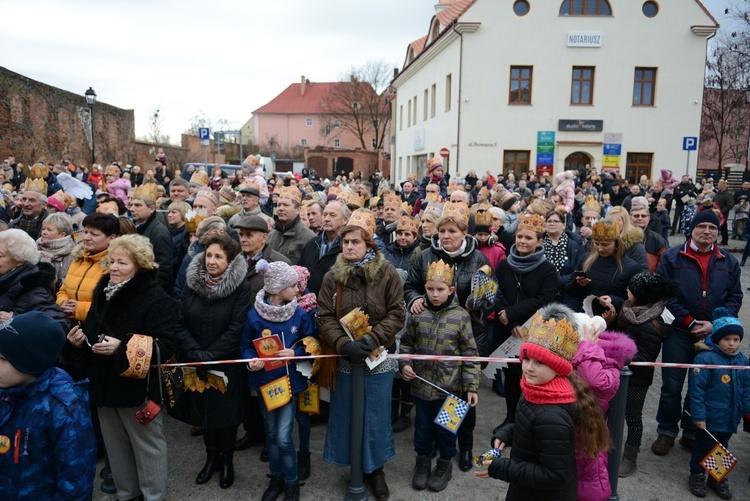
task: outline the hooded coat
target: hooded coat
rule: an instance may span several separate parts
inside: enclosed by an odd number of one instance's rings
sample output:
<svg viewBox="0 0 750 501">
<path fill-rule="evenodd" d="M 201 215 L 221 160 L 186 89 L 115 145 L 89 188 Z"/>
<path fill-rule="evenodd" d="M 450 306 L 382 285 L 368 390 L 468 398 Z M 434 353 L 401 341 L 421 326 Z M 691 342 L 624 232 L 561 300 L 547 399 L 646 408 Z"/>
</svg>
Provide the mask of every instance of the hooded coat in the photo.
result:
<svg viewBox="0 0 750 501">
<path fill-rule="evenodd" d="M 90 344 L 95 344 L 102 333 L 120 340 L 122 344 L 113 355 L 96 355 L 85 345 L 77 351 L 79 364 L 85 369 L 90 380 L 89 392 L 92 404 L 97 407 L 127 408 L 140 406 L 147 396 L 155 402 L 160 402 L 159 384 L 152 382 L 147 390 L 147 380 L 119 376 L 130 366 L 126 354 L 126 346 L 134 333 L 150 336 L 157 340 L 162 363 L 167 360 L 175 353 L 175 341 L 174 332 L 177 316 L 173 301 L 156 281 L 156 270 L 139 269 L 133 277 L 107 302 L 104 290 L 109 282 L 109 275 L 103 275 L 94 291 L 91 307 L 83 328 Z M 156 361 L 156 349 L 151 360 Z"/>
<path fill-rule="evenodd" d="M 180 300 L 179 317 L 175 331 L 178 362 L 197 362 L 236 359 L 240 356 L 239 345 L 249 306 L 251 285 L 246 279 L 247 266 L 244 256 L 240 253 L 230 262 L 222 280 L 213 288 L 208 287 L 205 280 L 205 253 L 195 255 L 188 268 L 185 288 Z M 246 369 L 243 364 L 227 364 L 207 368 L 224 373 L 228 379 L 227 392 L 222 393 L 212 388 L 201 392 L 185 391 L 170 414 L 181 421 L 208 429 L 222 428 L 237 425 L 242 422 L 242 394 L 246 379 Z M 198 377 L 204 377 L 203 371 L 198 368 Z"/>
<path fill-rule="evenodd" d="M 635 354 L 637 350 L 635 342 L 624 333 L 605 331 L 600 336 L 597 343 L 581 340 L 572 362 L 574 369 L 590 386 L 603 412 L 606 413 L 620 385 L 620 371 Z M 594 459 L 577 454 L 576 460 L 578 475 L 578 501 L 601 501 L 609 498 L 611 492 L 608 470 L 608 451 L 600 451 Z"/>
<path fill-rule="evenodd" d="M 47 262 L 41 261 L 35 265 L 26 263 L 0 276 L 0 311 L 12 312 L 16 315 L 32 311 L 39 311 L 45 313 L 60 324 L 64 332 L 68 332 L 69 324 L 62 310 L 55 302 L 54 287 L 56 272 L 53 266 Z"/>
<path fill-rule="evenodd" d="M 643 243 L 645 239 L 644 233 L 642 229 L 635 227 L 631 227 L 629 231 L 622 233 L 621 238 L 625 248 L 625 255 L 637 263 L 641 267 L 641 271 L 649 271 L 649 261 L 647 257 L 645 248 Z"/>
<path fill-rule="evenodd" d="M 490 265 L 487 257 L 477 249 L 477 240 L 471 235 L 465 237 L 466 243 L 465 250 L 459 255 L 451 258 L 445 251 L 440 243 L 438 235 L 433 235 L 430 248 L 424 250 L 417 256 L 414 265 L 410 267 L 406 282 L 403 290 L 407 308 L 411 307 L 415 300 L 425 295 L 425 284 L 429 265 L 442 259 L 446 264 L 455 267 L 454 279 L 457 299 L 460 306 L 464 307 L 471 292 L 471 284 L 474 274 L 481 266 Z M 470 312 L 472 323 L 472 329 L 480 356 L 489 356 L 489 346 L 486 323 L 480 314 L 474 314 Z"/>
</svg>

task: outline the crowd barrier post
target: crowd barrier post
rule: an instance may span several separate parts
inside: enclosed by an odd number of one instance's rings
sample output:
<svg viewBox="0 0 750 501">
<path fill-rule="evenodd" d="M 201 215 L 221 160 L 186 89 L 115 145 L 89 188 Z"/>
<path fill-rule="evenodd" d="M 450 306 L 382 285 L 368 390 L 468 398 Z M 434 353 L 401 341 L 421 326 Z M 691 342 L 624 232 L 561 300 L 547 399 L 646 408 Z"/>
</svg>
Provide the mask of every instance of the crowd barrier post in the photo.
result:
<svg viewBox="0 0 750 501">
<path fill-rule="evenodd" d="M 364 406 L 364 363 L 351 363 L 351 416 L 350 439 L 350 478 L 346 491 L 345 501 L 367 501 L 367 496 L 364 484 L 363 463 Z"/>
<path fill-rule="evenodd" d="M 627 365 L 620 372 L 620 386 L 615 396 L 610 403 L 608 426 L 613 447 L 608 456 L 608 470 L 612 493 L 608 499 L 611 501 L 619 501 L 619 495 L 617 491 L 619 476 L 619 471 L 624 439 L 624 433 L 625 417 L 629 380 L 633 373 Z"/>
</svg>

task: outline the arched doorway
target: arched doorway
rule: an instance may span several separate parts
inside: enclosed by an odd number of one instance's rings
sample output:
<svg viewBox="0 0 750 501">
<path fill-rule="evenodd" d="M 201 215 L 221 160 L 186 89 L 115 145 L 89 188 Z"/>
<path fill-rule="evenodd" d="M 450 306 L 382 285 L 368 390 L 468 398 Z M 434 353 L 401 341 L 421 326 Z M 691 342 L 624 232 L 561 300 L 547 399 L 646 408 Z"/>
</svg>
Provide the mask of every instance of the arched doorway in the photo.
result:
<svg viewBox="0 0 750 501">
<path fill-rule="evenodd" d="M 325 157 L 321 156 L 308 156 L 307 161 L 307 165 L 309 169 L 314 169 L 317 174 L 325 178 L 330 177 L 329 159 Z"/>
<path fill-rule="evenodd" d="M 585 164 L 592 164 L 592 158 L 586 153 L 578 151 L 569 155 L 565 158 L 564 165 L 564 170 L 577 170 L 581 173 L 583 173 L 585 169 Z"/>
</svg>

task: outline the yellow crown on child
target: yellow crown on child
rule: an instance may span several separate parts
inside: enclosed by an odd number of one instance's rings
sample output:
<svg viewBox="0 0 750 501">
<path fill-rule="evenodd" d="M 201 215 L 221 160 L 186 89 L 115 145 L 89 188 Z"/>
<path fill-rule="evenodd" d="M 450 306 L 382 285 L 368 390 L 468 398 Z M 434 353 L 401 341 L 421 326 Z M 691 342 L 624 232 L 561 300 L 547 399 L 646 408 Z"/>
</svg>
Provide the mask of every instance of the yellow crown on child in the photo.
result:
<svg viewBox="0 0 750 501">
<path fill-rule="evenodd" d="M 492 213 L 488 210 L 477 210 L 474 215 L 475 226 L 491 227 L 493 222 L 493 217 Z"/>
<path fill-rule="evenodd" d="M 463 223 L 468 224 L 470 216 L 469 206 L 463 202 L 445 202 L 441 219 L 446 219 L 451 218 L 458 221 L 462 221 Z"/>
<path fill-rule="evenodd" d="M 596 241 L 609 242 L 615 241 L 619 238 L 621 229 L 620 222 L 619 220 L 608 221 L 600 220 L 595 223 L 592 227 L 592 239 Z"/>
<path fill-rule="evenodd" d="M 140 199 L 146 202 L 155 203 L 157 196 L 157 183 L 145 183 L 145 184 L 138 186 L 134 191 L 133 199 Z"/>
<path fill-rule="evenodd" d="M 598 214 L 596 215 L 601 215 L 601 206 L 594 196 L 588 195 L 585 200 L 583 208 L 583 212 L 594 212 Z"/>
<path fill-rule="evenodd" d="M 351 213 L 347 226 L 355 226 L 361 228 L 371 239 L 376 232 L 376 224 L 374 215 L 370 210 L 364 209 L 358 209 Z"/>
<path fill-rule="evenodd" d="M 340 323 L 347 333 L 351 335 L 355 339 L 360 339 L 367 333 L 371 332 L 371 328 L 369 325 L 369 316 L 362 311 L 361 308 L 357 307 L 340 319 Z"/>
<path fill-rule="evenodd" d="M 527 342 L 535 344 L 544 348 L 570 362 L 574 357 L 579 345 L 579 334 L 573 325 L 568 319 L 564 318 L 558 321 L 553 318 L 545 320 L 537 313 L 532 320 L 528 335 Z"/>
<path fill-rule="evenodd" d="M 453 286 L 454 272 L 453 266 L 446 264 L 442 259 L 429 264 L 427 274 L 426 281 L 430 281 L 443 283 L 449 286 Z"/>
<path fill-rule="evenodd" d="M 396 231 L 408 231 L 418 235 L 420 227 L 420 222 L 418 219 L 408 216 L 404 215 L 398 219 L 397 224 Z"/>
<path fill-rule="evenodd" d="M 533 214 L 525 213 L 518 216 L 518 231 L 523 230 L 528 230 L 540 234 L 543 232 L 544 219 L 538 214 Z"/>
</svg>

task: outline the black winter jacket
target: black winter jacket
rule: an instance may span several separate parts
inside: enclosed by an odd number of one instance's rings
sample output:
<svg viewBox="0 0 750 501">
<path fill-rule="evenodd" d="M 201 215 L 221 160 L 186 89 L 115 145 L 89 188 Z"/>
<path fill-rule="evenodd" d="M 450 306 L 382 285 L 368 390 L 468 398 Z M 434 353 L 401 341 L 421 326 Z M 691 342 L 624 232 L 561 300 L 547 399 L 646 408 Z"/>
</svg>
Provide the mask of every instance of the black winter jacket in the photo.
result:
<svg viewBox="0 0 750 501">
<path fill-rule="evenodd" d="M 404 287 L 404 297 L 408 311 L 416 299 L 424 296 L 427 271 L 430 264 L 442 259 L 446 264 L 456 266 L 454 281 L 456 285 L 456 294 L 459 305 L 464 308 L 471 291 L 471 284 L 474 273 L 483 265 L 489 265 L 489 261 L 483 253 L 477 249 L 477 240 L 472 236 L 466 236 L 466 247 L 464 253 L 454 258 L 449 257 L 439 244 L 438 235 L 433 235 L 431 247 L 422 251 L 417 257 L 410 269 Z M 489 356 L 489 346 L 486 323 L 480 315 L 470 312 L 472 319 L 472 329 L 480 356 Z"/>
<path fill-rule="evenodd" d="M 99 407 L 137 407 L 143 403 L 147 395 L 146 380 L 120 376 L 129 366 L 125 348 L 133 333 L 147 335 L 158 340 L 162 363 L 175 353 L 174 328 L 177 320 L 176 309 L 172 299 L 156 281 L 156 270 L 146 270 L 142 269 L 107 302 L 104 289 L 109 283 L 109 275 L 105 274 L 100 280 L 94 292 L 92 304 L 83 329 L 90 344 L 95 344 L 102 333 L 121 340 L 120 348 L 112 355 L 94 355 L 86 345 L 78 350 L 79 363 L 83 363 L 90 381 L 89 390 L 92 405 Z M 148 396 L 157 403 L 160 398 L 158 380 L 153 369 Z M 156 362 L 156 349 L 151 360 Z"/>
<path fill-rule="evenodd" d="M 575 456 L 575 418 L 577 411 L 577 404 L 551 405 L 538 405 L 529 403 L 525 398 L 521 398 L 518 404 L 514 423 L 495 430 L 493 436 L 511 447 L 510 458 L 503 457 L 493 460 L 488 470 L 490 476 L 510 483 L 505 500 L 576 501 L 578 483 Z"/>
<path fill-rule="evenodd" d="M 322 285 L 324 276 L 331 268 L 335 264 L 337 256 L 341 253 L 340 238 L 332 244 L 328 249 L 325 255 L 321 259 L 320 250 L 326 233 L 322 232 L 307 243 L 303 249 L 298 264 L 308 269 L 310 273 L 310 277 L 308 281 L 308 288 L 310 292 L 318 294 Z"/>
<path fill-rule="evenodd" d="M 56 304 L 54 285 L 56 274 L 55 268 L 48 262 L 40 261 L 36 266 L 27 263 L 20 266 L 0 277 L 0 311 L 7 311 L 17 315 L 31 311 L 39 311 L 45 313 L 60 324 L 66 334 L 70 328 L 62 309 Z"/>
<path fill-rule="evenodd" d="M 611 297 L 615 309 L 619 312 L 627 297 L 627 285 L 631 277 L 644 270 L 634 261 L 626 256 L 622 256 L 622 270 L 619 269 L 614 257 L 603 258 L 599 257 L 585 274 L 592 282 L 584 287 L 580 287 L 573 276 L 567 285 L 566 290 L 567 296 L 572 302 L 568 305 L 576 311 L 582 311 L 583 299 L 591 294 L 598 297 L 607 295 Z M 584 256 L 577 268 L 582 270 L 582 266 L 587 256 Z"/>
<path fill-rule="evenodd" d="M 148 238 L 152 245 L 155 257 L 155 261 L 159 266 L 157 273 L 157 281 L 163 288 L 167 294 L 172 295 L 175 278 L 173 275 L 173 244 L 171 235 L 169 229 L 157 219 L 155 211 L 145 222 L 137 227 L 137 233 L 142 235 Z"/>
<path fill-rule="evenodd" d="M 245 279 L 247 266 L 244 255 L 240 254 L 230 263 L 221 282 L 212 289 L 208 288 L 200 273 L 205 271 L 205 260 L 202 252 L 192 260 L 187 272 L 186 286 L 181 297 L 178 320 L 175 333 L 177 344 L 177 356 L 179 362 L 191 362 L 235 359 L 240 357 L 239 345 L 250 304 L 250 283 Z M 212 388 L 200 393 L 192 391 L 185 392 L 171 413 L 176 418 L 192 425 L 209 429 L 233 426 L 242 422 L 242 393 L 246 383 L 247 373 L 244 364 L 227 364 L 207 368 L 223 372 L 228 379 L 227 392 L 223 394 Z M 199 370 L 198 376 L 203 377 L 203 371 Z"/>
<path fill-rule="evenodd" d="M 663 340 L 667 338 L 673 331 L 673 327 L 664 323 L 661 316 L 666 303 L 656 303 L 646 311 L 641 311 L 639 315 L 635 315 L 629 300 L 623 304 L 621 312 L 618 316 L 618 325 L 625 333 L 635 341 L 638 350 L 632 360 L 636 362 L 655 362 L 661 350 Z M 632 375 L 630 379 L 630 386 L 648 387 L 653 383 L 654 367 L 631 366 Z"/>
<path fill-rule="evenodd" d="M 415 250 L 419 245 L 419 241 L 417 240 L 410 246 L 403 248 L 399 247 L 396 242 L 387 245 L 384 253 L 389 262 L 398 270 L 408 271 L 410 261 Z"/>
</svg>

